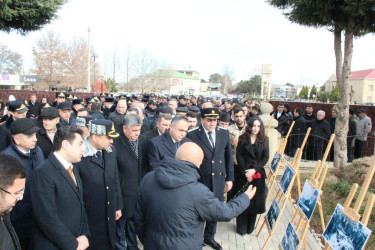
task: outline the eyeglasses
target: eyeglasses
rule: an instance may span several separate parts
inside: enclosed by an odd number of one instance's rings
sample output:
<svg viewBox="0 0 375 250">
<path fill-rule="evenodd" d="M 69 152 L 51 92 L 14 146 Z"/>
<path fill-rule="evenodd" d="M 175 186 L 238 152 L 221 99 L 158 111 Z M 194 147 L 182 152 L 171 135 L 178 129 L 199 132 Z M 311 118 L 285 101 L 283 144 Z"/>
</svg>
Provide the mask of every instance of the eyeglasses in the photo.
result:
<svg viewBox="0 0 375 250">
<path fill-rule="evenodd" d="M 22 199 L 24 194 L 25 189 L 23 189 L 17 193 L 15 194 L 1 188 L 0 189 L 0 190 L 8 194 L 9 194 L 14 197 L 17 201 Z"/>
</svg>

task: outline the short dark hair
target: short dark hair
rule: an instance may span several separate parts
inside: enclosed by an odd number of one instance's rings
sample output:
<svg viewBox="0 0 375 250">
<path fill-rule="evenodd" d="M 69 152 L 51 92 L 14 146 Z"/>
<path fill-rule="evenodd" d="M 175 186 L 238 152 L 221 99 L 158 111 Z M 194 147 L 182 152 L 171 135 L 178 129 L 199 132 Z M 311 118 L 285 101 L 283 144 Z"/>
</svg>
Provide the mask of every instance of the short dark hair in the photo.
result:
<svg viewBox="0 0 375 250">
<path fill-rule="evenodd" d="M 139 115 L 139 111 L 136 107 L 132 107 L 128 109 L 127 110 L 126 112 L 128 113 L 131 112 L 136 112 L 137 115 Z"/>
<path fill-rule="evenodd" d="M 157 122 L 161 122 L 162 119 L 169 120 L 167 121 L 172 120 L 172 115 L 168 114 L 160 113 L 157 119 Z"/>
<path fill-rule="evenodd" d="M 300 115 L 299 116 L 303 115 L 303 112 L 301 108 L 296 108 L 295 111 L 296 112 Z"/>
<path fill-rule="evenodd" d="M 62 143 L 65 139 L 66 140 L 71 144 L 72 144 L 76 137 L 75 133 L 76 134 L 83 135 L 83 131 L 80 128 L 71 126 L 64 126 L 60 128 L 59 128 L 55 134 L 53 142 L 53 145 L 54 151 L 57 151 L 61 149 Z"/>
<path fill-rule="evenodd" d="M 171 125 L 175 125 L 176 124 L 180 121 L 182 120 L 186 122 L 188 122 L 188 120 L 186 116 L 184 115 L 177 115 L 174 117 L 173 118 L 171 122 Z"/>
<path fill-rule="evenodd" d="M 285 104 L 283 103 L 279 103 L 278 106 L 282 106 L 285 107 Z"/>
<path fill-rule="evenodd" d="M 82 112 L 87 111 L 88 112 L 90 111 L 86 108 L 81 108 L 76 111 L 78 112 Z"/>
<path fill-rule="evenodd" d="M 258 112 L 259 111 L 259 107 L 257 105 L 253 105 L 255 106 L 251 106 L 253 107 L 250 109 L 255 110 Z"/>
<path fill-rule="evenodd" d="M 26 169 L 19 160 L 12 156 L 1 153 L 0 154 L 0 187 L 4 189 L 6 189 L 14 183 L 14 180 L 18 178 L 23 179 L 27 177 L 27 171 Z"/>
<path fill-rule="evenodd" d="M 244 111 L 239 105 L 238 107 L 234 109 L 233 113 L 236 114 L 242 111 L 245 115 L 245 112 Z"/>
<path fill-rule="evenodd" d="M 91 108 L 92 111 L 99 111 L 100 109 L 100 104 L 98 103 L 92 103 Z"/>
<path fill-rule="evenodd" d="M 197 114 L 196 113 L 192 111 L 188 111 L 186 115 L 186 117 L 195 118 L 197 118 Z"/>
</svg>

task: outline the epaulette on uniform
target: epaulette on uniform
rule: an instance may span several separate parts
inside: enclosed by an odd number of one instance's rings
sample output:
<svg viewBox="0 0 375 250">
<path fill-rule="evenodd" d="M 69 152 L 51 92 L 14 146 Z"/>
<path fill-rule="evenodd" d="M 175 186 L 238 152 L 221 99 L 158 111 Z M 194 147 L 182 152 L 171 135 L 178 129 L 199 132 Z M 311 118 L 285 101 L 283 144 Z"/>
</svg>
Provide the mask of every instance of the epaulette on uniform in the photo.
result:
<svg viewBox="0 0 375 250">
<path fill-rule="evenodd" d="M 224 127 L 217 126 L 218 129 L 229 130 L 226 128 L 222 128 Z"/>
<path fill-rule="evenodd" d="M 190 130 L 187 131 L 190 132 L 191 132 L 196 130 L 200 127 L 198 126 Z"/>
</svg>

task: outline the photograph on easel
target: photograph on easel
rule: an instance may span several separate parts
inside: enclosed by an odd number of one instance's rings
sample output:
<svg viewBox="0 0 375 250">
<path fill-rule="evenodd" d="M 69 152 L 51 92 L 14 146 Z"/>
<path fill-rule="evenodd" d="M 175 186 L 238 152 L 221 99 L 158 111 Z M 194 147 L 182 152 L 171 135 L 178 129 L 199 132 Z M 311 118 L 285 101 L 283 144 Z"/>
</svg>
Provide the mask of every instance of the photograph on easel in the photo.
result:
<svg viewBox="0 0 375 250">
<path fill-rule="evenodd" d="M 268 225 L 269 225 L 271 230 L 272 230 L 280 213 L 280 209 L 279 205 L 278 205 L 276 200 L 274 199 L 270 208 L 267 214 L 267 219 Z"/>
<path fill-rule="evenodd" d="M 281 158 L 281 154 L 279 154 L 276 152 L 270 165 L 270 171 L 271 169 L 272 173 L 275 173 L 276 169 L 280 162 Z"/>
<path fill-rule="evenodd" d="M 287 166 L 282 177 L 280 181 L 280 186 L 283 193 L 286 194 L 287 191 L 289 187 L 295 173 L 294 172 L 292 168 L 288 165 Z"/>
<path fill-rule="evenodd" d="M 369 229 L 360 222 L 356 222 L 352 221 L 340 211 L 344 209 L 344 207 L 338 203 L 327 226 L 323 234 L 324 238 L 327 242 L 334 250 L 339 249 L 359 249 L 359 250 L 363 249 L 367 242 L 371 234 L 371 230 Z"/>
<path fill-rule="evenodd" d="M 321 193 L 318 189 L 314 187 L 306 180 L 300 197 L 297 203 L 304 215 L 306 216 L 307 220 L 310 220 L 314 210 L 317 204 L 319 197 Z"/>
<path fill-rule="evenodd" d="M 281 248 L 284 250 L 296 250 L 298 246 L 300 241 L 297 234 L 294 229 L 291 223 L 289 222 L 284 236 L 281 243 Z"/>
</svg>

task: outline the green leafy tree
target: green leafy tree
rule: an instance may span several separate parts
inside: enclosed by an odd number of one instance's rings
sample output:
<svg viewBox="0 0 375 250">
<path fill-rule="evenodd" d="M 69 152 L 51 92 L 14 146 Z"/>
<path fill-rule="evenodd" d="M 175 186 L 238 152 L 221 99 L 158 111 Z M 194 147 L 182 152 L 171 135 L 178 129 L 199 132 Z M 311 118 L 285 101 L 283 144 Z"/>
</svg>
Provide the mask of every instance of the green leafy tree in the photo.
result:
<svg viewBox="0 0 375 250">
<path fill-rule="evenodd" d="M 64 0 L 2 0 L 0 3 L 0 30 L 7 32 L 15 30 L 21 33 L 21 34 L 25 34 L 30 31 L 34 31 L 42 28 L 42 26 L 50 22 L 55 16 L 57 11 L 66 1 Z"/>
<path fill-rule="evenodd" d="M 261 77 L 260 75 L 256 75 L 252 77 L 251 76 L 250 80 L 244 81 L 239 82 L 236 87 L 233 91 L 235 93 L 247 93 L 252 95 L 253 96 L 260 95 L 261 89 Z"/>
<path fill-rule="evenodd" d="M 116 82 L 115 80 L 111 78 L 107 78 L 104 82 L 104 83 L 106 87 L 109 92 L 117 92 L 116 86 Z"/>
<path fill-rule="evenodd" d="M 212 74 L 211 73 L 209 80 L 209 82 L 214 83 L 221 83 L 222 81 L 222 76 L 220 74 L 216 73 Z"/>
<path fill-rule="evenodd" d="M 314 85 L 313 85 L 310 92 L 310 97 L 311 99 L 315 97 L 313 96 L 317 97 L 317 87 Z"/>
<path fill-rule="evenodd" d="M 299 98 L 302 99 L 308 99 L 308 91 L 309 91 L 307 86 L 302 86 L 302 88 L 299 94 Z"/>
<path fill-rule="evenodd" d="M 319 90 L 318 95 L 317 97 L 319 101 L 326 102 L 330 99 L 330 92 L 326 91 L 320 91 Z"/>
<path fill-rule="evenodd" d="M 363 36 L 367 34 L 375 32 L 375 27 L 374 23 L 375 17 L 375 1 L 371 0 L 271 0 L 267 0 L 271 5 L 281 9 L 290 21 L 298 24 L 315 28 L 324 27 L 333 33 L 334 37 L 334 48 L 336 60 L 336 75 L 341 98 L 337 106 L 337 116 L 335 128 L 335 149 L 334 165 L 337 167 L 344 166 L 347 161 L 347 152 L 346 138 L 348 129 L 349 99 L 349 85 L 348 85 L 351 68 L 353 49 L 353 38 Z M 342 37 L 344 37 L 344 51 L 342 48 Z"/>
<path fill-rule="evenodd" d="M 340 93 L 337 83 L 336 85 L 332 91 L 330 93 L 330 99 L 331 101 L 335 101 L 335 102 L 340 100 Z"/>
</svg>

